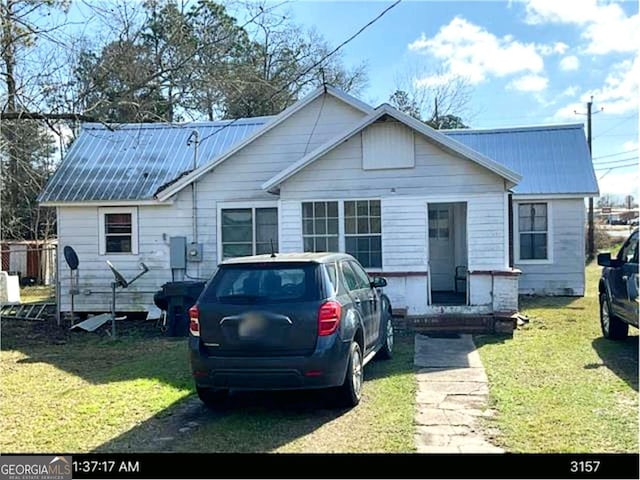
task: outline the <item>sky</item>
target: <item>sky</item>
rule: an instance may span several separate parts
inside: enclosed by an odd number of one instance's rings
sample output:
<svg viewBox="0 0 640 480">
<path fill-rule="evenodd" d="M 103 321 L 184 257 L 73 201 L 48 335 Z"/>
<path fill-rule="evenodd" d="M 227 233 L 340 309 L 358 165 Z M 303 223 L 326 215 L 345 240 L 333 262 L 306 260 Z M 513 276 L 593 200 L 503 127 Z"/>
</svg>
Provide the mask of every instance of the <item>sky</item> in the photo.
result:
<svg viewBox="0 0 640 480">
<path fill-rule="evenodd" d="M 398 78 L 409 70 L 425 72 L 414 80 L 425 87 L 460 76 L 466 78 L 472 89 L 471 109 L 474 113 L 469 125 L 476 128 L 563 123 L 586 123 L 586 103 L 593 95 L 593 155 L 601 193 L 632 195 L 639 199 L 638 136 L 638 87 L 640 79 L 640 18 L 637 2 L 580 0 L 471 1 L 404 1 L 343 48 L 343 53 L 346 64 L 367 63 L 369 84 L 361 94 L 362 99 L 375 105 L 385 102 L 396 88 Z M 318 30 L 333 46 L 341 43 L 393 2 L 389 1 L 306 1 L 293 2 L 285 6 L 296 21 Z"/>
<path fill-rule="evenodd" d="M 375 106 L 387 101 L 398 86 L 398 78 L 409 78 L 407 72 L 421 72 L 411 80 L 426 88 L 460 77 L 465 78 L 471 88 L 470 117 L 464 119 L 470 127 L 479 128 L 566 123 L 586 123 L 586 104 L 593 95 L 593 157 L 601 194 L 631 195 L 640 200 L 638 157 L 638 109 L 640 74 L 640 18 L 638 1 L 603 0 L 550 0 L 456 1 L 404 0 L 340 50 L 347 65 L 366 63 L 369 83 L 359 96 L 365 101 Z M 395 1 L 392 0 L 332 1 L 328 0 L 266 0 L 269 6 L 274 6 L 296 22 L 320 32 L 331 45 L 338 46 Z M 82 2 L 71 2 L 73 12 L 81 18 Z"/>
</svg>

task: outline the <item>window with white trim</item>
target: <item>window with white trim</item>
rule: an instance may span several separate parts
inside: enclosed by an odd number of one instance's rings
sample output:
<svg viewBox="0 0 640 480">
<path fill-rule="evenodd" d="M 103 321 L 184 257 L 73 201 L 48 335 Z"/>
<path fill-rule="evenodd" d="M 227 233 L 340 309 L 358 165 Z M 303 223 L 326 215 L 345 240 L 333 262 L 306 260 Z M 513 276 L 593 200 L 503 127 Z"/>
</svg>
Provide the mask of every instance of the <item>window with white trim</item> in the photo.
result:
<svg viewBox="0 0 640 480">
<path fill-rule="evenodd" d="M 339 235 L 338 226 L 339 218 L 337 201 L 306 202 L 302 203 L 303 239 L 303 248 L 305 252 L 335 252 L 339 251 Z"/>
<path fill-rule="evenodd" d="M 221 235 L 222 257 L 224 259 L 242 256 L 271 253 L 273 243 L 273 251 L 278 252 L 278 216 L 277 207 L 269 208 L 227 208 L 221 209 Z"/>
<path fill-rule="evenodd" d="M 381 211 L 380 200 L 356 200 L 356 201 L 344 201 L 345 251 L 355 257 L 364 268 L 382 268 L 381 227 Z"/>
<path fill-rule="evenodd" d="M 99 220 L 99 236 L 100 234 L 99 246 L 100 254 L 138 254 L 137 217 L 137 207 L 113 207 L 111 208 L 98 208 Z"/>
<path fill-rule="evenodd" d="M 547 203 L 518 203 L 518 210 L 519 260 L 546 260 L 549 258 L 548 245 L 548 207 Z"/>
</svg>

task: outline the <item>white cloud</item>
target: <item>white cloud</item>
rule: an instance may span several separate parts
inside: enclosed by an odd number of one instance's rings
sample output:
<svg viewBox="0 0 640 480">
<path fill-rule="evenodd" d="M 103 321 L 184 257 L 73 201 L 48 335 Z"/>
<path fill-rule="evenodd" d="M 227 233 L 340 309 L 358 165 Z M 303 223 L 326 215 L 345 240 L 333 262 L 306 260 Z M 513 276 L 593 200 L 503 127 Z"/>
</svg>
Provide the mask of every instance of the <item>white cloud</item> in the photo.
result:
<svg viewBox="0 0 640 480">
<path fill-rule="evenodd" d="M 632 166 L 627 169 L 612 170 L 608 173 L 601 171 L 595 173 L 602 178 L 598 180 L 600 194 L 613 194 L 625 196 L 630 194 L 636 198 L 640 198 L 639 193 L 640 178 L 637 167 Z"/>
<path fill-rule="evenodd" d="M 449 24 L 442 26 L 435 36 L 429 38 L 422 34 L 420 38 L 408 45 L 409 50 L 431 56 L 445 64 L 449 75 L 467 78 L 471 84 L 481 83 L 491 76 L 500 77 L 521 73 L 541 73 L 544 68 L 544 61 L 539 51 L 541 46 L 531 43 L 524 43 L 516 40 L 510 35 L 499 37 L 461 17 L 455 17 Z"/>
<path fill-rule="evenodd" d="M 449 72 L 447 73 L 430 75 L 425 77 L 416 79 L 414 83 L 416 87 L 425 88 L 429 88 L 442 86 L 447 84 L 455 80 L 456 76 Z"/>
<path fill-rule="evenodd" d="M 579 61 L 578 57 L 572 55 L 562 58 L 559 64 L 560 69 L 564 71 L 573 71 L 578 69 L 580 65 L 580 61 Z"/>
<path fill-rule="evenodd" d="M 571 96 L 569 97 L 575 96 L 578 92 L 579 88 L 575 85 L 572 85 L 563 90 L 560 95 L 563 96 Z"/>
<path fill-rule="evenodd" d="M 636 151 L 637 153 L 639 145 L 638 141 L 632 140 L 631 141 L 623 142 L 621 151 L 626 151 L 624 152 L 632 151 Z"/>
<path fill-rule="evenodd" d="M 557 42 L 553 44 L 538 44 L 537 47 L 538 51 L 543 55 L 559 54 L 562 55 L 568 50 L 569 46 L 562 42 Z"/>
<path fill-rule="evenodd" d="M 624 114 L 638 110 L 638 96 L 640 80 L 640 54 L 634 58 L 622 61 L 612 66 L 606 78 L 602 87 L 588 90 L 581 95 L 580 102 L 574 102 L 561 108 L 554 114 L 554 118 L 559 119 L 575 118 L 574 110 L 583 111 L 585 102 L 592 96 L 598 107 L 602 107 L 605 114 Z"/>
<path fill-rule="evenodd" d="M 526 22 L 532 24 L 558 23 L 563 24 L 573 24 L 581 28 L 581 35 L 587 42 L 585 49 L 586 53 L 602 55 L 612 52 L 635 52 L 640 42 L 640 13 L 628 17 L 622 8 L 616 3 L 593 0 L 528 0 L 526 4 Z"/>
<path fill-rule="evenodd" d="M 635 58 L 626 60 L 614 65 L 604 81 L 604 85 L 601 88 L 590 91 L 583 95 L 583 99 L 593 95 L 597 100 L 599 105 L 603 107 L 605 112 L 611 114 L 622 114 L 633 111 L 638 109 L 638 96 L 640 77 L 640 55 L 636 55 Z"/>
<path fill-rule="evenodd" d="M 538 75 L 525 75 L 513 80 L 509 83 L 508 88 L 514 89 L 518 91 L 525 92 L 539 92 L 547 88 L 548 82 L 548 78 Z"/>
</svg>

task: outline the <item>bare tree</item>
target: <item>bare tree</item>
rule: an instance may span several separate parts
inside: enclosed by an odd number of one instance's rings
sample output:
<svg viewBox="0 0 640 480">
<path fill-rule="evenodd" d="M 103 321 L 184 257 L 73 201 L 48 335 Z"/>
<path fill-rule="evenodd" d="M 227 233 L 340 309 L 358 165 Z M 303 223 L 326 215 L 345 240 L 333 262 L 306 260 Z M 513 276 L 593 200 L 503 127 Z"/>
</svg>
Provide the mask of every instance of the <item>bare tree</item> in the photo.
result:
<svg viewBox="0 0 640 480">
<path fill-rule="evenodd" d="M 452 75 L 445 70 L 443 66 L 432 69 L 423 66 L 407 65 L 396 74 L 395 83 L 396 89 L 392 97 L 396 95 L 396 99 L 404 97 L 404 101 L 411 105 L 418 113 L 417 117 L 436 128 L 466 128 L 463 119 L 467 122 L 474 116 L 471 109 L 472 89 L 470 83 L 466 78 Z M 399 92 L 399 96 L 395 94 Z"/>
</svg>

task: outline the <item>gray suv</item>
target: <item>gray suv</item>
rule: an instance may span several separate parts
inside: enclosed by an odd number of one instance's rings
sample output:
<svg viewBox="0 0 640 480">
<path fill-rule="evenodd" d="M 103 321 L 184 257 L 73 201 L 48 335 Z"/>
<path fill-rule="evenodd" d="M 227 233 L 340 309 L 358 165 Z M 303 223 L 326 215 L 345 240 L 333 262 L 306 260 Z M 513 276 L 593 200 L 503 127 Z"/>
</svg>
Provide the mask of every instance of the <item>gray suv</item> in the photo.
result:
<svg viewBox="0 0 640 480">
<path fill-rule="evenodd" d="M 345 406 L 356 406 L 360 401 L 364 366 L 375 356 L 387 359 L 391 357 L 393 346 L 393 331 L 390 301 L 380 290 L 387 284 L 383 277 L 370 278 L 360 264 L 350 255 L 334 253 L 300 253 L 242 257 L 223 262 L 205 287 L 196 304 L 190 310 L 190 349 L 192 372 L 200 399 L 208 406 L 215 407 L 224 402 L 230 389 L 261 390 L 321 388 L 335 387 L 338 398 Z"/>
</svg>

